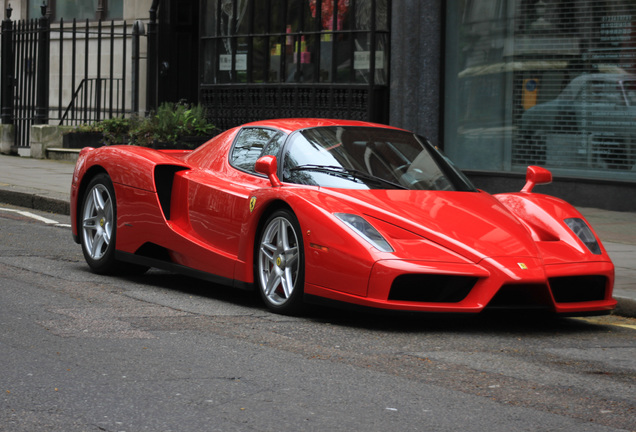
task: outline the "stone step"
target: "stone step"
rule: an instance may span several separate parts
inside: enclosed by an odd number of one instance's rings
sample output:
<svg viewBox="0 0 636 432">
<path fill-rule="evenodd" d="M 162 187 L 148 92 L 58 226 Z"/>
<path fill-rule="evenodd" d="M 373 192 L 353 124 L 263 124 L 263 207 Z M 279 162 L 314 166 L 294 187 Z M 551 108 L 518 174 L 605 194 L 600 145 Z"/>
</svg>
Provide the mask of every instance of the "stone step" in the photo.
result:
<svg viewBox="0 0 636 432">
<path fill-rule="evenodd" d="M 56 160 L 77 161 L 81 149 L 63 148 L 58 148 L 52 147 L 46 149 L 46 158 Z"/>
</svg>

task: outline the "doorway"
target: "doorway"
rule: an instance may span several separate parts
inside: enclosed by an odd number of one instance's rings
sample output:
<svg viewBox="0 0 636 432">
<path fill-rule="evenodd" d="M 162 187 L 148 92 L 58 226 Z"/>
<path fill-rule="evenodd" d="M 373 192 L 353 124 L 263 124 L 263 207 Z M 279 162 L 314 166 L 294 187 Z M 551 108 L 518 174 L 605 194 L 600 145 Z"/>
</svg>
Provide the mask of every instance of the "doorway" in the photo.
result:
<svg viewBox="0 0 636 432">
<path fill-rule="evenodd" d="M 159 26 L 159 54 L 158 103 L 185 101 L 189 103 L 198 103 L 199 27 L 199 0 L 163 0 L 158 12 Z"/>
</svg>

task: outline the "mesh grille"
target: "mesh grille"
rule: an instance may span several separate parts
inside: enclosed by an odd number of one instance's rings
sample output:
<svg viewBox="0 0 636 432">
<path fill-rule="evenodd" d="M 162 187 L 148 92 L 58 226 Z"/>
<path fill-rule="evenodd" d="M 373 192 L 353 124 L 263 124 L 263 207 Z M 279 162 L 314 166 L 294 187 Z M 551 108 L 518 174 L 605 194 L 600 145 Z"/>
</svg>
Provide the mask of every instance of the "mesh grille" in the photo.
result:
<svg viewBox="0 0 636 432">
<path fill-rule="evenodd" d="M 625 1 L 545 1 L 522 1 L 516 14 L 515 39 L 515 57 L 521 59 L 527 65 L 514 74 L 514 117 L 518 131 L 513 140 L 512 165 L 544 164 L 553 167 L 611 170 L 631 170 L 636 163 L 636 76 L 630 74 L 635 72 L 636 52 L 633 31 L 634 3 Z"/>
<path fill-rule="evenodd" d="M 317 86 L 273 86 L 234 85 L 230 86 L 211 86 L 201 90 L 202 103 L 206 108 L 210 121 L 220 129 L 225 130 L 248 122 L 271 118 L 318 117 L 359 120 L 378 120 L 369 117 L 369 89 L 364 87 L 346 86 Z"/>
<path fill-rule="evenodd" d="M 447 110 L 448 134 L 457 133 L 457 141 L 451 140 L 448 152 L 462 168 L 475 169 L 521 171 L 526 165 L 535 164 L 602 178 L 636 179 L 636 3 L 632 0 L 609 0 L 600 2 L 591 0 L 504 0 L 497 2 L 476 1 L 466 3 L 459 13 L 449 6 L 447 10 L 450 30 L 456 28 L 458 56 L 448 56 L 447 69 L 457 71 L 457 80 L 448 79 L 447 94 L 454 99 Z"/>
</svg>

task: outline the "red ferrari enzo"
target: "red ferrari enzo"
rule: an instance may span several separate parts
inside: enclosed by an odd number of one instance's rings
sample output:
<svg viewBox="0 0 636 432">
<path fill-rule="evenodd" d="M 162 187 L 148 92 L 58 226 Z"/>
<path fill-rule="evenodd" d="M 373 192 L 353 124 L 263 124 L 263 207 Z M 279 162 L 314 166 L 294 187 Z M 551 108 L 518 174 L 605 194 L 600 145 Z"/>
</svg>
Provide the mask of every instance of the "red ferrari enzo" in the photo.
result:
<svg viewBox="0 0 636 432">
<path fill-rule="evenodd" d="M 71 210 L 74 240 L 81 245 L 86 260 L 92 271 L 102 274 L 145 270 L 152 266 L 240 288 L 258 289 L 267 307 L 278 313 L 298 313 L 305 300 L 322 299 L 384 309 L 431 312 L 477 313 L 487 308 L 539 308 L 566 315 L 603 314 L 616 307 L 613 299 L 614 267 L 601 243 L 580 212 L 559 198 L 533 193 L 534 185 L 551 182 L 551 172 L 539 167 L 528 167 L 526 186 L 519 192 L 491 195 L 478 189 L 427 140 L 405 130 L 363 122 L 316 119 L 283 119 L 251 123 L 227 131 L 193 151 L 161 151 L 133 146 L 114 146 L 82 149 L 72 179 Z"/>
</svg>

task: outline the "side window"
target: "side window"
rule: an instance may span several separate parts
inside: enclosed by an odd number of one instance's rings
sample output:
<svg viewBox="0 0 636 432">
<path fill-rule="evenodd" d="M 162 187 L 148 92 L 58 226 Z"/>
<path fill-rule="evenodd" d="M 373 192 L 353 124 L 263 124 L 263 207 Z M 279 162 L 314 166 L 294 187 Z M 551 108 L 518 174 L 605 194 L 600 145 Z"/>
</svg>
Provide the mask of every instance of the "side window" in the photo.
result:
<svg viewBox="0 0 636 432">
<path fill-rule="evenodd" d="M 267 155 L 278 156 L 281 148 L 285 142 L 286 136 L 285 134 L 278 132 L 273 136 L 265 146 L 259 158 Z"/>
<path fill-rule="evenodd" d="M 250 172 L 254 172 L 254 166 L 256 161 L 264 154 L 271 154 L 270 146 L 278 150 L 279 146 L 274 144 L 281 140 L 282 134 L 278 131 L 270 129 L 258 128 L 244 128 L 239 134 L 234 144 L 230 157 L 230 163 L 236 168 Z"/>
</svg>

